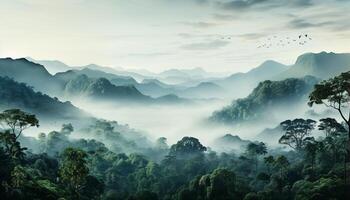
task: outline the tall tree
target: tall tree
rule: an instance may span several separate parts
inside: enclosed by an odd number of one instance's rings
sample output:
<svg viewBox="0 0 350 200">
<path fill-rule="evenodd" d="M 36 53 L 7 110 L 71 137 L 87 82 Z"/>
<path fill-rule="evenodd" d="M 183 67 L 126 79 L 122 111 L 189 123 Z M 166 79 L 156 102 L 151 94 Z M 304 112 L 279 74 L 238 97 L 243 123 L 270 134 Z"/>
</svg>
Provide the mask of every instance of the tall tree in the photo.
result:
<svg viewBox="0 0 350 200">
<path fill-rule="evenodd" d="M 80 198 L 80 194 L 79 192 L 86 181 L 86 179 L 89 173 L 89 170 L 87 166 L 87 154 L 83 151 L 79 149 L 71 148 L 66 148 L 63 153 L 62 156 L 62 163 L 60 167 L 59 172 L 61 178 L 64 183 L 68 184 L 68 188 L 73 191 L 73 195 L 75 195 L 79 198 Z"/>
<path fill-rule="evenodd" d="M 201 144 L 197 138 L 191 137 L 183 137 L 182 139 L 175 144 L 171 146 L 170 150 L 169 155 L 179 156 L 183 156 L 196 154 L 201 153 L 207 150 L 207 148 Z"/>
<path fill-rule="evenodd" d="M 300 150 L 304 147 L 308 139 L 311 139 L 308 136 L 310 135 L 312 130 L 315 128 L 316 122 L 316 121 L 310 119 L 304 120 L 306 119 L 296 118 L 298 119 L 291 120 L 287 120 L 283 122 L 280 124 L 285 133 L 279 140 L 279 143 L 287 145 L 294 149 L 299 151 Z"/>
<path fill-rule="evenodd" d="M 257 173 L 258 163 L 258 157 L 259 155 L 263 155 L 267 153 L 267 148 L 265 144 L 266 143 L 261 142 L 259 143 L 249 143 L 246 150 L 249 155 L 254 158 L 255 164 L 255 170 Z"/>
<path fill-rule="evenodd" d="M 326 137 L 331 136 L 335 136 L 340 134 L 341 133 L 346 133 L 346 129 L 344 128 L 342 124 L 338 123 L 336 119 L 332 118 L 324 118 L 319 120 L 320 122 L 320 124 L 318 126 L 319 130 L 323 130 L 325 132 L 326 136 Z"/>
<path fill-rule="evenodd" d="M 283 175 L 289 165 L 290 164 L 288 160 L 285 156 L 281 155 L 282 156 L 278 156 L 275 160 L 274 166 L 275 165 L 278 169 L 279 167 L 280 172 L 280 176 L 283 177 Z"/>
<path fill-rule="evenodd" d="M 314 89 L 309 96 L 309 103 L 308 101 L 309 106 L 313 106 L 315 104 L 323 104 L 328 107 L 332 108 L 336 110 L 347 125 L 348 133 L 348 143 L 346 148 L 347 154 L 344 158 L 345 172 L 345 183 L 347 183 L 347 163 L 350 158 L 350 112 L 349 108 L 350 102 L 350 71 L 343 73 L 336 77 L 325 80 L 320 83 L 315 85 Z"/>
<path fill-rule="evenodd" d="M 328 80 L 323 81 L 320 83 L 315 85 L 314 89 L 309 96 L 309 103 L 308 101 L 309 106 L 313 106 L 315 104 L 323 104 L 336 110 L 337 110 L 341 117 L 346 123 L 348 127 L 348 135 L 350 139 L 350 113 L 349 109 L 350 99 L 350 71 L 349 71 Z M 349 113 L 348 117 L 345 113 Z"/>
<path fill-rule="evenodd" d="M 275 160 L 273 156 L 269 155 L 271 156 L 264 157 L 264 162 L 267 166 L 268 168 L 268 172 L 271 173 L 271 168 L 274 164 Z"/>
<path fill-rule="evenodd" d="M 1 113 L 0 114 L 0 123 L 4 128 L 5 130 L 8 126 L 9 127 L 12 133 L 16 135 L 16 139 L 19 138 L 23 131 L 28 128 L 34 126 L 39 127 L 39 122 L 35 115 L 30 114 L 20 110 L 21 109 L 9 109 L 11 110 L 6 110 Z"/>
<path fill-rule="evenodd" d="M 318 142 L 313 139 L 310 139 L 306 144 L 304 149 L 306 154 L 306 157 L 310 160 L 311 166 L 312 171 L 314 171 L 314 167 L 315 163 L 316 155 L 318 148 Z"/>
</svg>

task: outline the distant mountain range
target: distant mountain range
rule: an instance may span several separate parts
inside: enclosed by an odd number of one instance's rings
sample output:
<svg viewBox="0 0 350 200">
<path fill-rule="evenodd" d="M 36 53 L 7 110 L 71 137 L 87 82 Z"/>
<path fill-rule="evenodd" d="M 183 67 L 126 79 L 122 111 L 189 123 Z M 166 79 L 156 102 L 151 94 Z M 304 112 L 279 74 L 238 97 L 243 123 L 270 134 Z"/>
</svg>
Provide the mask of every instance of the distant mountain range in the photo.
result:
<svg viewBox="0 0 350 200">
<path fill-rule="evenodd" d="M 228 91 L 231 98 L 243 97 L 248 95 L 261 81 L 268 80 L 277 75 L 281 73 L 287 69 L 287 66 L 277 62 L 273 61 L 267 61 L 262 64 L 246 73 L 237 73 L 230 76 L 226 78 L 214 81 L 215 83 Z"/>
<path fill-rule="evenodd" d="M 15 108 L 19 108 L 28 112 L 34 113 L 40 117 L 48 118 L 71 119 L 75 119 L 83 117 L 87 117 L 88 115 L 79 109 L 75 107 L 69 102 L 61 102 L 56 98 L 52 98 L 47 95 L 43 94 L 39 92 L 35 92 L 32 88 L 23 83 L 19 83 L 10 78 L 0 76 L 0 110 Z"/>
<path fill-rule="evenodd" d="M 63 82 L 58 79 L 54 77 L 48 72 L 44 66 L 31 62 L 23 58 L 19 59 L 3 58 L 5 59 L 0 59 L 0 76 L 6 76 L 11 78 L 18 82 L 22 82 L 27 84 L 30 86 L 34 87 L 35 90 L 48 94 L 52 96 L 56 96 L 59 95 L 59 91 L 63 90 Z"/>
<path fill-rule="evenodd" d="M 65 72 L 56 73 L 54 76 L 49 73 L 44 66 L 29 61 L 23 58 L 21 59 L 16 59 L 7 58 L 3 59 L 0 59 L 0 76 L 5 77 L 10 77 L 16 81 L 25 83 L 36 91 L 42 92 L 51 96 L 66 97 L 69 99 L 84 97 L 90 98 L 95 100 L 114 101 L 114 102 L 121 101 L 149 103 L 171 103 L 180 103 L 189 102 L 189 100 L 167 94 L 163 97 L 155 98 L 142 94 L 134 85 L 139 85 L 136 80 L 130 77 L 120 76 L 114 74 L 88 68 L 69 70 Z"/>
<path fill-rule="evenodd" d="M 339 54 L 331 52 L 330 53 L 324 52 L 314 54 L 316 53 L 307 53 L 302 55 L 298 57 L 294 65 L 290 66 L 289 69 L 277 75 L 273 79 L 280 80 L 292 77 L 296 78 L 301 77 L 308 75 L 314 76 L 321 79 L 327 79 L 334 76 L 338 75 L 342 72 L 349 71 L 350 69 L 350 53 L 339 53 Z"/>
<path fill-rule="evenodd" d="M 141 93 L 133 86 L 117 86 L 111 83 L 108 79 L 104 78 L 91 78 L 84 74 L 81 74 L 66 82 L 64 91 L 64 95 L 69 96 L 73 98 L 78 97 L 87 97 L 91 99 L 97 100 L 112 101 L 129 100 L 144 102 L 152 100 L 150 97 L 146 96 Z"/>
<path fill-rule="evenodd" d="M 286 78 L 298 78 L 308 75 L 323 79 L 339 74 L 342 72 L 350 70 L 350 54 L 343 54 L 320 52 L 322 53 L 307 53 L 298 57 L 294 65 L 288 66 L 282 64 L 271 60 L 266 61 L 257 67 L 245 73 L 236 73 L 224 78 L 220 78 L 218 74 L 209 73 L 200 68 L 188 69 L 172 69 L 159 73 L 154 73 L 146 71 L 127 71 L 120 68 L 115 69 L 94 64 L 76 67 L 69 66 L 59 61 L 36 60 L 27 58 L 33 62 L 29 62 L 25 59 L 0 59 L 0 76 L 8 76 L 13 78 L 17 81 L 24 82 L 31 86 L 36 90 L 52 95 L 58 96 L 63 94 L 56 91 L 65 91 L 65 84 L 70 80 L 82 74 L 94 79 L 105 78 L 112 84 L 119 87 L 124 87 L 125 91 L 130 91 L 131 85 L 143 95 L 155 98 L 169 95 L 173 97 L 197 99 L 233 99 L 245 97 L 250 94 L 255 87 L 262 81 L 267 80 L 282 80 Z M 58 72 L 53 76 L 54 72 Z M 43 65 L 34 64 L 39 63 Z"/>
</svg>

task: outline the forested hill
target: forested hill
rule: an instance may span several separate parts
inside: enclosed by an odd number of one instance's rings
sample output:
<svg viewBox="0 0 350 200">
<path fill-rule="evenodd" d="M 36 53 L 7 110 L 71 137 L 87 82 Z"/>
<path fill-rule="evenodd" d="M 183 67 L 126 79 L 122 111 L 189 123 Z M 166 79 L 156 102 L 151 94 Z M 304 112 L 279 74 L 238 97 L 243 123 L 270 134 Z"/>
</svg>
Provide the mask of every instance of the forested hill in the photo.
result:
<svg viewBox="0 0 350 200">
<path fill-rule="evenodd" d="M 44 66 L 29 61 L 23 58 L 18 59 L 6 58 L 0 58 L 0 76 L 6 76 L 11 78 L 16 81 L 25 83 L 33 87 L 35 91 L 39 91 L 51 95 L 57 95 L 62 90 L 63 82 L 58 79 L 54 77 L 46 70 Z"/>
<path fill-rule="evenodd" d="M 75 96 L 84 96 L 92 98 L 96 100 L 123 100 L 144 101 L 149 101 L 152 99 L 149 97 L 144 95 L 140 92 L 133 86 L 117 86 L 113 85 L 110 81 L 105 78 L 90 78 L 84 74 L 77 76 L 66 83 L 64 91 L 64 94 L 74 97 Z"/>
<path fill-rule="evenodd" d="M 281 73 L 274 78 L 281 80 L 286 78 L 295 77 L 295 78 L 302 77 L 308 75 L 314 76 L 321 79 L 327 79 L 333 76 L 339 75 L 341 73 L 350 70 L 350 53 L 345 53 L 322 52 L 318 53 L 306 53 L 299 56 L 296 61 L 294 65 L 293 65 L 287 70 Z"/>
<path fill-rule="evenodd" d="M 319 80 L 311 76 L 307 76 L 299 79 L 295 78 L 286 79 L 282 81 L 271 81 L 269 80 L 261 82 L 259 84 L 247 97 L 233 101 L 231 105 L 225 107 L 221 110 L 214 112 L 212 116 L 211 115 L 211 120 L 218 122 L 228 123 L 232 123 L 245 121 L 257 119 L 261 118 L 267 110 L 275 108 L 280 106 L 297 104 L 301 102 L 306 99 L 309 93 L 313 87 Z"/>
<path fill-rule="evenodd" d="M 40 92 L 36 92 L 30 87 L 23 83 L 19 83 L 10 78 L 0 76 L 0 109 L 19 108 L 24 110 L 28 112 L 31 112 L 39 116 L 52 117 L 65 119 L 72 118 L 76 118 L 84 116 L 87 116 L 83 111 L 75 107 L 69 102 L 60 102 L 57 98 L 53 98 Z"/>
</svg>

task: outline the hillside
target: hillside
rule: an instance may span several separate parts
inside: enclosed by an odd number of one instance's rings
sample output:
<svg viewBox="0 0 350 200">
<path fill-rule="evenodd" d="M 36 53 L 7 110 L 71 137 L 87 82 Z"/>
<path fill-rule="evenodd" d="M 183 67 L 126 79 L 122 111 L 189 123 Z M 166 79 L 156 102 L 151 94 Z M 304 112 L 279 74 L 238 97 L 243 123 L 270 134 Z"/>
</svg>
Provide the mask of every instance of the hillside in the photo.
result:
<svg viewBox="0 0 350 200">
<path fill-rule="evenodd" d="M 317 77 L 321 79 L 326 79 L 334 76 L 346 71 L 350 71 L 350 53 L 337 53 L 329 52 L 331 53 L 323 52 L 318 53 L 307 53 L 302 55 L 298 57 L 294 65 L 293 65 L 287 70 L 276 76 L 275 79 L 281 79 L 293 77 L 297 78 L 302 76 L 309 75 Z"/>
<path fill-rule="evenodd" d="M 226 78 L 217 80 L 213 82 L 227 90 L 231 98 L 243 97 L 247 95 L 257 86 L 259 82 L 269 79 L 286 70 L 287 66 L 277 62 L 269 60 L 270 61 L 266 61 L 257 67 L 245 73 L 236 73 Z M 236 87 L 240 87 L 239 91 Z"/>
<path fill-rule="evenodd" d="M 23 58 L 19 59 L 5 58 L 0 60 L 0 76 L 6 76 L 11 78 L 18 82 L 23 82 L 34 88 L 35 91 L 40 91 L 50 95 L 57 96 L 61 91 L 63 86 L 63 82 L 58 79 L 54 77 L 46 70 L 44 66 L 31 62 Z"/>
<path fill-rule="evenodd" d="M 26 57 L 27 60 L 31 62 L 39 64 L 44 66 L 49 73 L 53 75 L 59 72 L 62 72 L 74 69 L 74 67 L 69 66 L 66 64 L 58 60 L 41 60 L 39 61 L 34 59 L 30 57 Z"/>
<path fill-rule="evenodd" d="M 32 88 L 23 83 L 19 83 L 7 77 L 0 77 L 0 108 L 2 109 L 19 108 L 24 110 L 35 114 L 39 116 L 59 118 L 66 119 L 74 118 L 78 118 L 82 116 L 87 116 L 82 111 L 75 107 L 69 102 L 61 102 L 56 98 L 52 98 L 47 95 L 43 94 L 39 92 L 35 92 Z"/>
<path fill-rule="evenodd" d="M 226 152 L 237 151 L 244 149 L 251 141 L 241 139 L 239 136 L 230 134 L 227 134 L 214 140 L 213 145 L 217 150 Z"/>
<path fill-rule="evenodd" d="M 178 90 L 176 93 L 178 96 L 186 98 L 221 98 L 225 96 L 227 91 L 220 86 L 214 83 L 210 82 L 202 82 L 196 86 L 187 88 L 183 90 Z"/>
<path fill-rule="evenodd" d="M 214 112 L 212 116 L 211 115 L 211 120 L 230 124 L 252 120 L 261 119 L 267 112 L 280 107 L 289 107 L 303 102 L 307 97 L 317 80 L 316 78 L 309 76 L 300 79 L 294 78 L 286 79 L 282 81 L 269 81 L 269 80 L 261 82 L 246 98 L 238 99 L 233 101 L 231 105 L 225 107 L 221 110 Z"/>
<path fill-rule="evenodd" d="M 133 86 L 117 86 L 113 85 L 110 81 L 105 78 L 91 78 L 84 74 L 75 77 L 67 82 L 64 90 L 64 94 L 72 97 L 76 97 L 83 96 L 95 99 L 102 100 L 123 100 L 142 101 L 146 101 L 151 99 L 150 97 L 146 96 L 141 93 Z"/>
</svg>

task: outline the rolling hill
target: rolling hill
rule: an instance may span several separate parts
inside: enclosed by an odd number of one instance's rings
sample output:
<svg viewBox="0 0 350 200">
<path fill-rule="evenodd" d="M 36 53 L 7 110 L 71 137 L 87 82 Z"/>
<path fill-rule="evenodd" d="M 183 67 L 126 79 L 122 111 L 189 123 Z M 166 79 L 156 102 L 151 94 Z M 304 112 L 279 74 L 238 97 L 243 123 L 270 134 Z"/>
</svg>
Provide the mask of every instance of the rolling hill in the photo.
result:
<svg viewBox="0 0 350 200">
<path fill-rule="evenodd" d="M 23 83 L 19 83 L 8 77 L 0 77 L 0 107 L 3 111 L 5 109 L 18 108 L 30 112 L 42 117 L 57 118 L 64 119 L 79 118 L 88 115 L 76 107 L 75 107 L 69 102 L 60 102 L 57 98 L 53 98 L 40 92 L 36 92 L 30 87 Z"/>
<path fill-rule="evenodd" d="M 289 69 L 285 71 L 280 74 L 276 75 L 275 79 L 279 80 L 292 77 L 296 78 L 301 77 L 308 75 L 314 76 L 321 79 L 327 79 L 334 76 L 338 75 L 343 72 L 350 70 L 350 53 L 337 53 L 329 52 L 331 53 L 323 52 L 318 53 L 307 53 L 302 55 L 298 57 L 294 65 L 292 65 Z"/>
<path fill-rule="evenodd" d="M 60 80 L 54 77 L 46 70 L 44 66 L 29 61 L 23 58 L 17 59 L 7 58 L 3 58 L 5 59 L 0 59 L 0 76 L 6 76 L 11 78 L 18 82 L 24 82 L 29 86 L 33 87 L 35 91 L 39 91 L 53 96 L 58 96 L 63 88 L 63 82 Z"/>
<path fill-rule="evenodd" d="M 257 86 L 259 82 L 269 79 L 279 74 L 287 69 L 287 66 L 277 62 L 270 60 L 266 61 L 257 67 L 245 73 L 236 73 L 226 78 L 220 79 L 212 82 L 218 85 L 227 90 L 231 98 L 238 98 L 246 96 Z M 239 90 L 236 89 L 239 87 Z"/>
<path fill-rule="evenodd" d="M 213 113 L 211 120 L 228 124 L 232 124 L 246 121 L 267 119 L 272 118 L 272 111 L 276 109 L 292 109 L 296 105 L 305 103 L 309 93 L 313 87 L 318 81 L 315 77 L 308 76 L 299 79 L 295 78 L 286 79 L 281 81 L 266 81 L 260 82 L 258 86 L 245 98 L 235 100 L 229 105 L 220 110 Z"/>
</svg>

